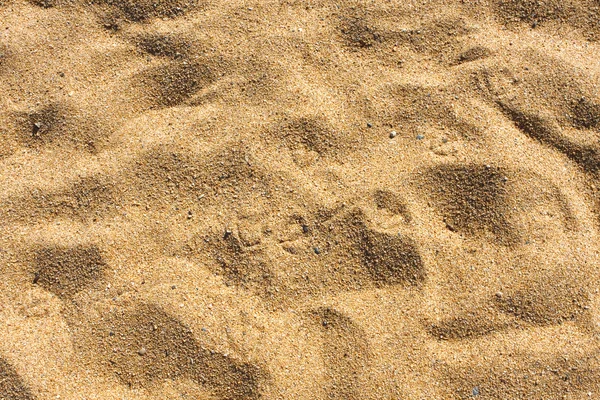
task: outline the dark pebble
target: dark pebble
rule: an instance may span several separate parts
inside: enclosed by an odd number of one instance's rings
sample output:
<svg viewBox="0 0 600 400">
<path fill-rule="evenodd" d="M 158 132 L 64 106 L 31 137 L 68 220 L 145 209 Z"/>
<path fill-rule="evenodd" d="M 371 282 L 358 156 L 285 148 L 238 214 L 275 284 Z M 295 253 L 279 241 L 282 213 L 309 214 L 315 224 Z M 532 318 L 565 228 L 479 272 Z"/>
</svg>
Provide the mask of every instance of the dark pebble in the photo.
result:
<svg viewBox="0 0 600 400">
<path fill-rule="evenodd" d="M 32 129 L 33 131 L 33 135 L 35 135 L 40 131 L 42 127 L 42 123 L 40 122 L 35 122 Z"/>
<path fill-rule="evenodd" d="M 317 253 L 317 255 L 321 253 L 320 249 L 318 247 L 314 247 L 314 249 L 313 249 L 315 253 L 316 255 Z"/>
</svg>

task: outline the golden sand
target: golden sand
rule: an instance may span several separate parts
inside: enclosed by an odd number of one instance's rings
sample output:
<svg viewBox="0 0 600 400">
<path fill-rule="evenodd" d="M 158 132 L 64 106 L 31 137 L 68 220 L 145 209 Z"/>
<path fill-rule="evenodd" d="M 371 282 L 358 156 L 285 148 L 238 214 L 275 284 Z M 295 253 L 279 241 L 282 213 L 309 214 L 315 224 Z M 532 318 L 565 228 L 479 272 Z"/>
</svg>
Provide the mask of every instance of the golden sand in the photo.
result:
<svg viewBox="0 0 600 400">
<path fill-rule="evenodd" d="M 0 399 L 593 399 L 600 399 L 599 189 L 600 175 L 600 0 L 283 1 L 157 0 L 0 0 Z"/>
</svg>

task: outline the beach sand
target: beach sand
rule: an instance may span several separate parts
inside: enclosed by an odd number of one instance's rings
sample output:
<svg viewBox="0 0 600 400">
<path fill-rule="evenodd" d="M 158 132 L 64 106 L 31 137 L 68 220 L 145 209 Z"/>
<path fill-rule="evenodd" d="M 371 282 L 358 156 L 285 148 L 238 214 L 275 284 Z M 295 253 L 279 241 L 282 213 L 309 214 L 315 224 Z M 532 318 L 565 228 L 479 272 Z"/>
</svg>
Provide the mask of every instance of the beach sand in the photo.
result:
<svg viewBox="0 0 600 400">
<path fill-rule="evenodd" d="M 0 0 L 0 399 L 581 399 L 600 399 L 600 307 L 598 254 L 600 215 L 600 0 L 285 1 L 197 0 Z"/>
</svg>

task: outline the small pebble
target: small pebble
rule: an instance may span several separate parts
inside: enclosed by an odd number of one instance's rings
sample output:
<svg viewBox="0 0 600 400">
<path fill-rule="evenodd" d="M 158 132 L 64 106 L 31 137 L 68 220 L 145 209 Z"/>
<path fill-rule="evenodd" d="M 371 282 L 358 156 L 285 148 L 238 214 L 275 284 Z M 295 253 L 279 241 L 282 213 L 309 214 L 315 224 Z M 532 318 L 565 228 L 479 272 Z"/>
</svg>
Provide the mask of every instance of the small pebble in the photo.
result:
<svg viewBox="0 0 600 400">
<path fill-rule="evenodd" d="M 389 136 L 393 139 L 394 138 L 397 136 L 397 132 L 395 131 L 391 131 Z"/>
<path fill-rule="evenodd" d="M 309 227 L 306 225 L 302 225 L 303 234 L 304 232 L 305 234 L 309 232 Z"/>
<path fill-rule="evenodd" d="M 147 352 L 148 351 L 144 348 L 141 348 L 138 352 L 139 355 L 142 356 L 146 354 Z"/>
<path fill-rule="evenodd" d="M 372 128 L 373 125 L 371 123 L 367 122 L 367 124 L 366 124 L 368 128 Z"/>
<path fill-rule="evenodd" d="M 416 137 L 417 140 L 421 140 L 424 139 L 424 135 L 418 134 Z"/>
<path fill-rule="evenodd" d="M 503 293 L 499 291 L 500 292 L 496 292 L 495 296 L 497 297 L 495 298 L 501 299 L 503 297 Z"/>
<path fill-rule="evenodd" d="M 328 326 L 328 321 L 324 320 L 323 319 L 322 324 L 324 327 Z"/>
<path fill-rule="evenodd" d="M 320 249 L 318 247 L 314 247 L 314 249 L 313 249 L 315 253 L 316 255 L 317 253 L 317 255 L 321 253 Z"/>
<path fill-rule="evenodd" d="M 472 395 L 474 396 L 478 396 L 480 395 L 480 391 L 479 387 L 474 387 L 472 391 Z"/>
</svg>

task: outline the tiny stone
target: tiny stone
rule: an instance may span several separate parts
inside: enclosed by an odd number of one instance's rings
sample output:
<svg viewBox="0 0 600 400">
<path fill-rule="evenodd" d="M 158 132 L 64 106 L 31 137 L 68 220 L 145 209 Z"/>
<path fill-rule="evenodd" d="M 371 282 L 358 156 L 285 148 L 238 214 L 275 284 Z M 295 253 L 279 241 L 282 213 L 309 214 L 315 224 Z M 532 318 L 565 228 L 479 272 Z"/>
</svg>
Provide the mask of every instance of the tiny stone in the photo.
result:
<svg viewBox="0 0 600 400">
<path fill-rule="evenodd" d="M 110 331 L 109 333 L 109 337 L 110 335 L 111 337 L 115 335 L 114 332 Z"/>
<path fill-rule="evenodd" d="M 367 124 L 366 124 L 368 128 L 372 128 L 373 125 L 371 123 L 367 122 Z"/>
<path fill-rule="evenodd" d="M 303 234 L 304 233 L 308 233 L 309 231 L 309 227 L 306 225 L 302 225 Z"/>
<path fill-rule="evenodd" d="M 174 286 L 173 284 L 171 287 L 172 290 L 175 290 L 176 288 L 175 284 Z"/>
<path fill-rule="evenodd" d="M 397 136 L 397 132 L 395 131 L 391 131 L 389 136 L 393 139 L 394 138 Z"/>
<path fill-rule="evenodd" d="M 503 297 L 503 293 L 499 291 L 500 292 L 496 292 L 495 296 L 499 299 Z"/>
<path fill-rule="evenodd" d="M 419 133 L 416 137 L 417 140 L 421 140 L 424 139 L 424 136 L 420 134 Z"/>
<path fill-rule="evenodd" d="M 188 219 L 192 219 L 192 211 L 188 211 L 187 219 L 188 217 Z"/>
<path fill-rule="evenodd" d="M 323 319 L 322 324 L 324 327 L 328 326 L 328 321 L 324 320 Z"/>
<path fill-rule="evenodd" d="M 444 144 L 448 142 L 448 138 L 444 137 L 443 139 L 442 137 L 442 143 L 444 143 Z"/>
<path fill-rule="evenodd" d="M 147 352 L 148 351 L 144 348 L 141 348 L 138 352 L 139 355 L 142 356 L 146 354 Z"/>
<path fill-rule="evenodd" d="M 320 249 L 318 247 L 314 247 L 314 249 L 313 249 L 315 253 L 316 255 L 317 253 L 317 255 L 321 253 Z"/>
<path fill-rule="evenodd" d="M 35 122 L 34 125 L 34 129 L 37 130 L 41 129 L 42 127 L 42 123 L 40 122 Z"/>
</svg>

